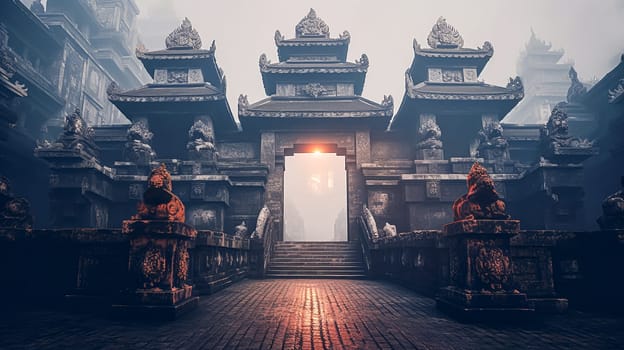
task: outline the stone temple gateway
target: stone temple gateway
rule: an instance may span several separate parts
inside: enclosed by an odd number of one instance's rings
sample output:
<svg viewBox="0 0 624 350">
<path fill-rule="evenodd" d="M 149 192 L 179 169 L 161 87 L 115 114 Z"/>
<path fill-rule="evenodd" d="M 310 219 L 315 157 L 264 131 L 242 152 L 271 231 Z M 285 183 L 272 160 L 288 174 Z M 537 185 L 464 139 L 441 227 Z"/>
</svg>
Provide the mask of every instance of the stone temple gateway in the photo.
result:
<svg viewBox="0 0 624 350">
<path fill-rule="evenodd" d="M 352 63 L 347 58 L 351 36 L 348 30 L 333 36 L 329 26 L 312 10 L 295 25 L 294 37 L 275 31 L 276 55 L 260 54 L 258 64 L 267 98 L 254 102 L 241 93 L 235 112 L 226 97 L 227 79 L 216 58 L 216 42 L 205 43 L 187 18 L 166 37 L 164 50 L 149 51 L 139 48 L 135 54 L 151 77 L 151 82 L 136 88 L 123 88 L 113 81 L 106 90 L 107 98 L 132 124 L 92 126 L 78 107 L 66 115 L 63 129 L 57 139 L 38 143 L 33 155 L 49 165 L 50 222 L 33 231 L 26 204 L 14 196 L 3 177 L 2 200 L 7 204 L 0 231 L 8 239 L 2 250 L 13 265 L 15 255 L 41 252 L 34 260 L 51 261 L 49 269 L 51 292 L 73 302 L 115 304 L 120 290 L 127 290 L 126 280 L 110 276 L 128 276 L 128 260 L 132 274 L 141 281 L 120 307 L 131 312 L 145 300 L 166 310 L 166 317 L 173 318 L 197 303 L 196 295 L 209 294 L 244 277 L 378 277 L 398 281 L 431 296 L 446 289 L 450 311 L 486 309 L 494 313 L 514 307 L 517 314 L 565 311 L 569 300 L 594 307 L 603 291 L 595 286 L 622 261 L 621 244 L 621 193 L 615 193 L 604 203 L 603 232 L 586 232 L 584 161 L 598 155 L 598 145 L 569 133 L 568 120 L 569 104 L 560 104 L 553 108 L 546 124 L 532 129 L 503 125 L 499 122 L 525 97 L 521 77 L 510 78 L 507 86 L 494 86 L 479 79 L 495 50 L 487 40 L 480 47 L 467 48 L 459 31 L 439 17 L 425 40 L 413 40 L 413 61 L 404 74 L 405 92 L 397 108 L 392 96 L 380 96 L 378 103 L 363 97 L 366 75 L 374 62 L 365 53 Z M 345 242 L 284 242 L 284 183 L 286 156 L 312 152 L 332 153 L 345 158 L 347 238 Z M 485 201 L 481 196 L 493 196 L 501 217 L 470 215 L 459 218 L 452 208 L 460 196 L 468 203 Z M 11 81 L 11 71 L 2 67 L 3 99 L 19 99 L 27 94 L 23 87 Z M 138 202 L 147 201 L 154 188 L 165 194 L 150 207 L 157 215 L 134 216 Z M 13 267 L 9 280 L 20 284 L 37 263 Z M 465 188 L 468 173 L 479 173 L 480 188 Z M 620 103 L 621 82 L 615 90 L 608 90 L 614 105 Z M 51 242 L 67 255 L 55 260 L 55 250 L 41 249 Z M 175 221 L 168 202 L 170 195 L 177 203 Z M 160 269 L 167 281 L 155 292 Z M 619 282 L 614 282 L 609 295 L 616 298 Z M 469 305 L 471 296 L 478 294 L 480 305 Z M 166 178 L 168 189 L 153 178 Z"/>
<path fill-rule="evenodd" d="M 271 212 L 278 229 L 278 239 L 282 238 L 284 157 L 302 152 L 322 151 L 344 156 L 347 174 L 348 236 L 351 241 L 358 240 L 358 218 L 365 204 L 380 223 L 389 222 L 402 231 L 439 228 L 451 220 L 450 205 L 463 189 L 465 175 L 473 162 L 480 160 L 492 174 L 498 190 L 506 199 L 512 215 L 522 218 L 526 228 L 567 228 L 582 223 L 580 178 L 582 157 L 561 165 L 555 160 L 530 168 L 534 163 L 521 163 L 514 159 L 499 122 L 524 96 L 520 78 L 511 79 L 507 87 L 492 86 L 477 79 L 495 50 L 488 41 L 476 49 L 464 48 L 462 36 L 442 18 L 434 25 L 427 39 L 428 49 L 414 41 L 414 59 L 405 76 L 406 92 L 395 115 L 392 96 L 384 96 L 378 104 L 361 96 L 370 60 L 365 53 L 353 63 L 346 60 L 351 35 L 346 31 L 332 38 L 328 26 L 313 10 L 296 25 L 294 38 L 287 38 L 276 30 L 277 61 L 273 62 L 263 53 L 258 60 L 267 98 L 251 103 L 244 94 L 238 99 L 238 125 L 225 97 L 226 79 L 215 58 L 216 44 L 203 50 L 201 39 L 188 20 L 167 37 L 165 50 L 136 53 L 154 81 L 136 90 L 123 91 L 113 84 L 108 89 L 109 99 L 134 123 L 129 127 L 97 127 L 91 138 L 100 150 L 96 159 L 84 149 L 72 151 L 77 167 L 53 147 L 37 149 L 39 156 L 49 160 L 54 169 L 51 200 L 55 203 L 52 223 L 57 227 L 76 226 L 115 227 L 133 207 L 143 190 L 142 183 L 150 169 L 160 162 L 166 163 L 178 185 L 180 196 L 189 206 L 187 221 L 199 229 L 230 231 L 244 220 L 251 233 L 260 208 L 266 205 Z M 541 182 L 544 175 L 551 173 L 568 174 L 571 182 L 563 187 Z M 528 202 L 539 203 L 536 215 L 522 212 Z M 544 188 L 559 195 L 557 203 L 548 203 Z M 80 209 L 71 209 L 78 202 Z"/>
</svg>

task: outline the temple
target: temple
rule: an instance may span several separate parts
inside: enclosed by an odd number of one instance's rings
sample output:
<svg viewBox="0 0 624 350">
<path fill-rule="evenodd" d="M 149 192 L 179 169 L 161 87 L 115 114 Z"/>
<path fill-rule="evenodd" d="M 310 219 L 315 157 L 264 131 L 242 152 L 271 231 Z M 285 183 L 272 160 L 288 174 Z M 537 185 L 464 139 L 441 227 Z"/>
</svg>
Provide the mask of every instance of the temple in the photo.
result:
<svg viewBox="0 0 624 350">
<path fill-rule="evenodd" d="M 518 74 L 505 86 L 490 85 L 479 78 L 496 51 L 490 42 L 468 49 L 460 32 L 440 16 L 424 40 L 413 40 L 413 60 L 404 74 L 405 91 L 396 111 L 392 96 L 379 96 L 377 102 L 364 97 L 366 76 L 376 61 L 363 54 L 351 63 L 348 53 L 351 40 L 360 40 L 346 31 L 336 36 L 312 8 L 294 27 L 294 37 L 275 32 L 276 55 L 260 54 L 258 65 L 266 97 L 256 102 L 241 94 L 234 109 L 228 99 L 225 72 L 218 66 L 216 41 L 205 41 L 188 17 L 179 22 L 156 50 L 147 50 L 137 38 L 134 22 L 138 9 L 133 0 L 64 1 L 32 2 L 30 9 L 17 0 L 2 3 L 0 36 L 0 159 L 6 166 L 0 179 L 0 249 L 10 285 L 25 286 L 18 297 L 13 289 L 1 292 L 9 301 L 53 300 L 88 309 L 103 308 L 118 316 L 173 319 L 202 305 L 198 300 L 244 278 L 300 278 L 383 279 L 400 283 L 436 300 L 438 307 L 453 317 L 479 320 L 482 316 L 506 320 L 542 313 L 562 313 L 569 307 L 624 310 L 620 295 L 624 215 L 621 175 L 624 148 L 621 140 L 624 60 L 589 89 L 570 65 L 558 63 L 562 54 L 532 35 L 521 58 Z M 329 221 L 335 242 L 313 242 L 304 235 L 302 227 L 289 228 L 284 222 L 305 226 L 303 210 L 286 219 L 286 161 L 300 153 L 328 153 L 336 158 L 345 172 L 345 208 L 313 220 Z M 231 50 L 234 43 L 220 43 L 220 50 Z M 313 204 L 333 209 L 329 202 Z"/>
</svg>

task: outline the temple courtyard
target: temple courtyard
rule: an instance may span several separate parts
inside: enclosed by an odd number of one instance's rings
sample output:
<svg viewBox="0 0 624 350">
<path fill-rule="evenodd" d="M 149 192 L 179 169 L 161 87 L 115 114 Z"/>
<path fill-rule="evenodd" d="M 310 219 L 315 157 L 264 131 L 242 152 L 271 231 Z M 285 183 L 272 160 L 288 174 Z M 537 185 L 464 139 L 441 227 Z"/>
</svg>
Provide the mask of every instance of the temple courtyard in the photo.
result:
<svg viewBox="0 0 624 350">
<path fill-rule="evenodd" d="M 0 320 L 0 349 L 291 349 L 610 349 L 621 348 L 624 343 L 624 320 L 603 314 L 584 313 L 573 310 L 564 315 L 538 315 L 536 319 L 511 325 L 458 323 L 435 308 L 435 301 L 395 284 L 370 280 L 289 279 L 269 279 L 265 280 L 244 280 L 214 294 L 201 297 L 198 309 L 176 321 L 160 323 L 140 321 L 112 320 L 105 315 L 42 309 L 11 311 Z"/>
</svg>

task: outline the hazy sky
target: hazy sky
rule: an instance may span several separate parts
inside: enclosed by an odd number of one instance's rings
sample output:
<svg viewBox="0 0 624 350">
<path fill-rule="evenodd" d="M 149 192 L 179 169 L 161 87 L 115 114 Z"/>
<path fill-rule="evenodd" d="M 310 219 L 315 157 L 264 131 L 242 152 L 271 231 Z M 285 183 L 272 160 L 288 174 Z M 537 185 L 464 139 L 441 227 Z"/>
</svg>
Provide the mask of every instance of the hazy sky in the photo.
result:
<svg viewBox="0 0 624 350">
<path fill-rule="evenodd" d="M 624 19 L 624 0 L 513 0 L 465 0 L 405 1 L 331 0 L 291 0 L 269 1 L 241 0 L 213 1 L 185 0 L 135 0 L 141 10 L 139 28 L 148 50 L 163 49 L 165 36 L 187 15 L 199 32 L 205 47 L 209 47 L 211 41 L 216 39 L 218 64 L 224 69 L 228 82 L 228 98 L 235 112 L 238 94 L 247 94 L 251 103 L 265 97 L 258 65 L 258 57 L 265 52 L 273 63 L 277 61 L 274 33 L 277 28 L 287 38 L 294 38 L 294 27 L 312 6 L 329 26 L 332 38 L 347 30 L 351 33 L 351 39 L 348 60 L 353 61 L 363 53 L 368 54 L 370 65 L 363 96 L 380 103 L 384 94 L 392 94 L 395 100 L 395 112 L 404 94 L 404 73 L 413 58 L 412 39 L 416 38 L 425 48 L 428 34 L 439 16 L 444 16 L 463 36 L 466 47 L 474 48 L 489 40 L 494 46 L 494 54 L 480 78 L 491 84 L 505 85 L 510 76 L 515 76 L 517 58 L 528 39 L 532 27 L 539 38 L 552 42 L 554 48 L 564 49 L 566 53 L 563 59 L 574 61 L 581 80 L 589 80 L 601 77 L 618 63 L 620 55 L 624 52 L 624 31 L 621 24 Z"/>
</svg>

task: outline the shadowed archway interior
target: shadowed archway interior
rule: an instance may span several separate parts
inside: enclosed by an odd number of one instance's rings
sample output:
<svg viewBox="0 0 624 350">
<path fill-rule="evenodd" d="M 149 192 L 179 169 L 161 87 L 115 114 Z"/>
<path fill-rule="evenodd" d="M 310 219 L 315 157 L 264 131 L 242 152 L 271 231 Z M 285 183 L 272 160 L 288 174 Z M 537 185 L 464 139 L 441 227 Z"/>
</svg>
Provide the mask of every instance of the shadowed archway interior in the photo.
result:
<svg viewBox="0 0 624 350">
<path fill-rule="evenodd" d="M 347 241 L 347 196 L 345 158 L 334 153 L 322 153 L 321 148 L 307 153 L 295 153 L 294 155 L 285 157 L 284 190 L 284 241 Z"/>
</svg>

